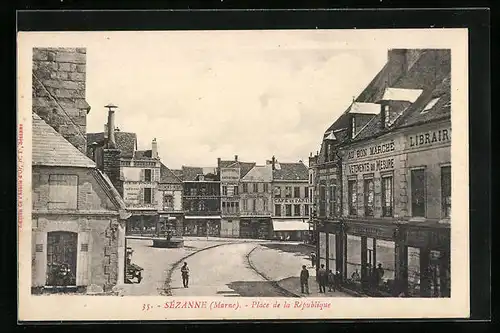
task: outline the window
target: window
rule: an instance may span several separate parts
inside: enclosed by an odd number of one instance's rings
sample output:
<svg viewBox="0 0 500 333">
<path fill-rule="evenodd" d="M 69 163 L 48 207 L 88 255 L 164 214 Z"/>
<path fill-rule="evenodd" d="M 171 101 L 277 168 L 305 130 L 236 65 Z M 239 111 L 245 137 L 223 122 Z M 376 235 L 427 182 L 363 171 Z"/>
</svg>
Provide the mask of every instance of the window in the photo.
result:
<svg viewBox="0 0 500 333">
<path fill-rule="evenodd" d="M 195 187 L 191 187 L 190 189 L 190 193 L 188 193 L 192 196 L 196 196 L 197 194 L 197 189 Z"/>
<path fill-rule="evenodd" d="M 173 210 L 174 208 L 174 199 L 173 195 L 169 194 L 165 194 L 164 197 L 164 202 L 163 204 L 164 210 Z"/>
<path fill-rule="evenodd" d="M 59 231 L 47 232 L 47 277 L 46 284 L 50 286 L 76 286 L 78 247 L 78 234 L 73 232 Z M 66 267 L 66 274 L 62 274 L 63 270 L 61 268 Z"/>
<path fill-rule="evenodd" d="M 266 212 L 268 211 L 268 203 L 267 199 L 264 198 L 263 201 L 263 211 Z"/>
<path fill-rule="evenodd" d="M 236 186 L 234 186 L 234 195 L 239 195 L 239 188 L 236 184 Z"/>
<path fill-rule="evenodd" d="M 425 169 L 417 169 L 415 170 L 411 170 L 411 185 L 412 207 L 412 216 L 417 217 L 425 217 L 426 213 L 425 200 Z"/>
<path fill-rule="evenodd" d="M 222 189 L 223 195 L 227 195 L 228 191 L 227 186 L 223 186 Z"/>
<path fill-rule="evenodd" d="M 242 185 L 242 191 L 243 193 L 247 193 L 248 191 L 248 184 L 244 183 Z"/>
<path fill-rule="evenodd" d="M 308 198 L 309 196 L 309 191 L 307 187 L 306 188 L 305 186 L 304 191 L 305 198 Z"/>
<path fill-rule="evenodd" d="M 274 195 L 276 198 L 280 198 L 281 196 L 281 188 L 278 186 L 277 185 L 274 189 Z"/>
<path fill-rule="evenodd" d="M 151 204 L 152 202 L 152 188 L 144 188 L 144 203 L 147 204 Z"/>
<path fill-rule="evenodd" d="M 263 183 L 263 192 L 267 193 L 268 191 L 268 184 L 267 183 Z"/>
<path fill-rule="evenodd" d="M 148 182 L 152 181 L 152 170 L 150 169 L 144 169 L 144 181 Z"/>
<path fill-rule="evenodd" d="M 300 207 L 300 206 L 301 205 L 297 204 L 295 205 L 294 206 L 294 216 L 301 216 Z"/>
<path fill-rule="evenodd" d="M 254 199 L 252 201 L 252 210 L 254 213 L 257 209 L 257 201 L 258 200 Z"/>
<path fill-rule="evenodd" d="M 348 183 L 348 198 L 349 204 L 348 202 L 349 208 L 349 215 L 353 215 L 353 216 L 357 215 L 357 181 L 355 180 L 349 180 Z"/>
<path fill-rule="evenodd" d="M 309 177 L 309 184 L 311 184 L 312 186 L 313 182 L 313 174 L 310 174 Z"/>
<path fill-rule="evenodd" d="M 281 216 L 281 205 L 279 204 L 275 204 L 275 216 L 279 216 L 277 217 Z"/>
<path fill-rule="evenodd" d="M 305 216 L 309 216 L 310 215 L 309 213 L 310 209 L 308 204 L 305 204 L 304 207 L 304 214 Z"/>
<path fill-rule="evenodd" d="M 285 197 L 287 198 L 291 198 L 291 187 L 287 186 L 286 188 L 285 186 Z"/>
<path fill-rule="evenodd" d="M 335 216 L 336 214 L 336 199 L 337 201 L 336 194 L 336 186 L 332 185 L 329 189 L 329 210 L 330 216 Z"/>
<path fill-rule="evenodd" d="M 223 213 L 226 213 L 229 209 L 226 208 L 226 202 L 222 202 L 222 209 Z M 230 203 L 227 203 L 228 205 L 229 208 Z"/>
<path fill-rule="evenodd" d="M 319 216 L 326 216 L 326 187 L 323 185 L 321 185 L 320 188 L 320 193 L 319 212 Z"/>
<path fill-rule="evenodd" d="M 285 215 L 288 216 L 292 216 L 292 205 L 290 204 L 286 204 L 285 207 Z"/>
<path fill-rule="evenodd" d="M 365 179 L 364 182 L 364 206 L 365 216 L 374 216 L 374 182 L 373 178 L 369 178 L 371 179 Z"/>
<path fill-rule="evenodd" d="M 313 189 L 309 189 L 309 197 L 312 198 L 313 198 Z"/>
<path fill-rule="evenodd" d="M 451 210 L 451 166 L 445 166 L 441 168 L 441 190 L 442 210 L 442 214 L 443 218 L 450 218 Z"/>
<path fill-rule="evenodd" d="M 200 211 L 201 212 L 206 210 L 206 206 L 204 201 L 202 200 L 200 200 L 198 204 L 198 211 Z"/>
<path fill-rule="evenodd" d="M 253 186 L 253 192 L 256 192 L 254 193 L 258 192 L 258 183 L 254 183 Z"/>
<path fill-rule="evenodd" d="M 383 176 L 382 179 L 382 215 L 385 217 L 389 217 L 393 216 L 392 208 L 393 204 L 392 191 L 393 193 L 393 177 L 391 176 Z"/>
<path fill-rule="evenodd" d="M 296 198 L 300 198 L 300 187 L 294 187 L 294 197 Z"/>
<path fill-rule="evenodd" d="M 67 175 L 53 174 L 49 176 L 49 196 L 48 209 L 77 209 L 78 187 L 78 175 Z"/>
<path fill-rule="evenodd" d="M 247 200 L 244 200 L 242 201 L 243 205 L 242 207 L 243 211 L 247 211 L 247 207 L 248 209 L 247 204 Z"/>
<path fill-rule="evenodd" d="M 439 96 L 438 98 L 434 98 L 429 101 L 425 107 L 421 112 L 422 113 L 426 113 L 433 108 L 438 101 L 439 100 Z"/>
</svg>

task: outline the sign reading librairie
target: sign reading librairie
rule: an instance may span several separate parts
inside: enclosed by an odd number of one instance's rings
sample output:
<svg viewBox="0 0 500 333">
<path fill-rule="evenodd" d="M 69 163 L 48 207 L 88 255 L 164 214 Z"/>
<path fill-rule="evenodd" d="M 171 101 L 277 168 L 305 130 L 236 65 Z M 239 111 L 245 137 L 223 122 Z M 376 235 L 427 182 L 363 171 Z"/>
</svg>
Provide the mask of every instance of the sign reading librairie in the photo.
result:
<svg viewBox="0 0 500 333">
<path fill-rule="evenodd" d="M 410 148 L 417 148 L 423 146 L 431 145 L 435 143 L 445 143 L 450 142 L 451 138 L 451 128 L 443 128 L 445 129 L 440 129 L 409 135 L 407 138 L 407 143 Z"/>
</svg>

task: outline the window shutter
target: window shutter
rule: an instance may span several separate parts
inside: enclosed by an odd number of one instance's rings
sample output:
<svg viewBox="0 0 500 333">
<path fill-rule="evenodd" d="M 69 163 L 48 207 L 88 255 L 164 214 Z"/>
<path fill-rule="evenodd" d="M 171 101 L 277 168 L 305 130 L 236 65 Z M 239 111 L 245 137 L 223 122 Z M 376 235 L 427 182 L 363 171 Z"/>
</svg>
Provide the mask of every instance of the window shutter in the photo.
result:
<svg viewBox="0 0 500 333">
<path fill-rule="evenodd" d="M 140 174 L 140 181 L 145 181 L 145 169 L 141 169 Z"/>
<path fill-rule="evenodd" d="M 34 264 L 32 268 L 34 270 L 33 279 L 33 287 L 40 287 L 46 285 L 47 275 L 47 234 L 44 232 L 34 232 L 33 236 L 35 239 L 35 245 Z"/>
<path fill-rule="evenodd" d="M 78 235 L 78 250 L 77 265 L 76 282 L 77 286 L 85 286 L 89 285 L 90 266 L 89 265 L 90 238 L 89 232 L 80 232 Z"/>
</svg>

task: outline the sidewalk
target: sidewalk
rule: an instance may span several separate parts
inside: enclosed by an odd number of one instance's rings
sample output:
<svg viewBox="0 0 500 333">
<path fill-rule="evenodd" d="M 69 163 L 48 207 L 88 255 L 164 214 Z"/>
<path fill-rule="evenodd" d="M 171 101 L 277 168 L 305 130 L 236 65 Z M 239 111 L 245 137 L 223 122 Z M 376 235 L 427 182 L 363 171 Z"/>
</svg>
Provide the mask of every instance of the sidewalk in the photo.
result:
<svg viewBox="0 0 500 333">
<path fill-rule="evenodd" d="M 253 242 L 264 243 L 277 242 L 272 240 L 256 239 L 249 239 L 241 238 L 233 237 L 235 238 L 211 237 L 186 236 L 183 236 L 182 239 L 186 242 L 190 241 L 217 242 Z M 156 237 L 150 236 L 128 235 L 130 236 L 126 236 L 126 240 L 151 240 Z M 172 237 L 176 239 L 176 236 Z"/>
<path fill-rule="evenodd" d="M 333 292 L 319 293 L 319 287 L 316 281 L 316 269 L 312 268 L 310 258 L 309 260 L 310 247 L 304 244 L 272 244 L 272 246 L 263 245 L 256 248 L 249 256 L 249 260 L 254 267 L 264 276 L 269 280 L 276 281 L 279 286 L 296 295 L 302 297 L 352 297 L 347 293 L 339 291 Z M 303 265 L 306 265 L 310 275 L 309 282 L 310 295 L 302 294 L 301 292 L 299 275 Z"/>
</svg>

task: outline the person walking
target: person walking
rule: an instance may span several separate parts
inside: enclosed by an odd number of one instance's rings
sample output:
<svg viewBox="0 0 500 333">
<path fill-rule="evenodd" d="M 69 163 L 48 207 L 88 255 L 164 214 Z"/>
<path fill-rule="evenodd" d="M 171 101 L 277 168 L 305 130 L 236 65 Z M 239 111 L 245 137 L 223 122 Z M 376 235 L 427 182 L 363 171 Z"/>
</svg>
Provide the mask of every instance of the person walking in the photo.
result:
<svg viewBox="0 0 500 333">
<path fill-rule="evenodd" d="M 328 285 L 330 293 L 332 291 L 336 292 L 335 280 L 335 276 L 332 270 L 329 270 L 328 275 Z"/>
<path fill-rule="evenodd" d="M 310 255 L 311 263 L 311 264 L 313 268 L 315 267 L 316 259 L 316 254 L 313 252 L 312 251 Z"/>
<path fill-rule="evenodd" d="M 334 276 L 334 286 L 335 284 L 334 290 L 340 290 L 341 284 L 341 280 L 342 280 L 340 272 L 337 270 Z"/>
<path fill-rule="evenodd" d="M 319 285 L 320 293 L 325 293 L 326 291 L 326 285 L 328 281 L 328 275 L 326 269 L 324 268 L 324 264 L 321 264 L 321 268 L 318 271 L 318 281 Z"/>
<path fill-rule="evenodd" d="M 189 267 L 187 266 L 187 262 L 184 262 L 183 267 L 182 265 L 181 271 L 182 279 L 184 288 L 188 288 L 189 278 Z"/>
<path fill-rule="evenodd" d="M 382 282 L 384 274 L 385 274 L 384 270 L 381 263 L 379 263 L 378 266 L 377 271 L 376 269 L 377 286 L 380 286 Z"/>
<path fill-rule="evenodd" d="M 309 294 L 308 279 L 309 281 L 309 273 L 306 267 L 306 265 L 303 265 L 300 274 L 301 293 L 305 293 Z"/>
</svg>

